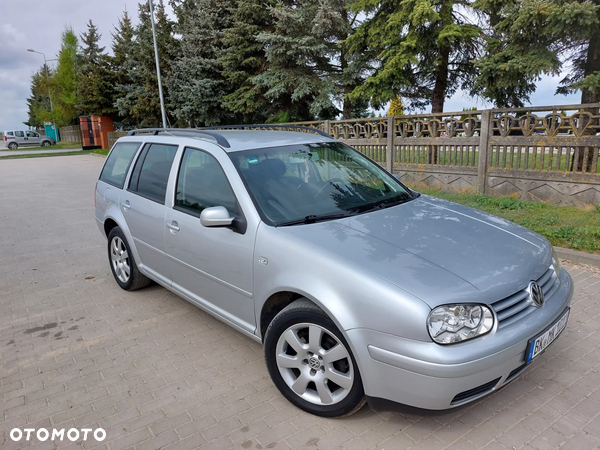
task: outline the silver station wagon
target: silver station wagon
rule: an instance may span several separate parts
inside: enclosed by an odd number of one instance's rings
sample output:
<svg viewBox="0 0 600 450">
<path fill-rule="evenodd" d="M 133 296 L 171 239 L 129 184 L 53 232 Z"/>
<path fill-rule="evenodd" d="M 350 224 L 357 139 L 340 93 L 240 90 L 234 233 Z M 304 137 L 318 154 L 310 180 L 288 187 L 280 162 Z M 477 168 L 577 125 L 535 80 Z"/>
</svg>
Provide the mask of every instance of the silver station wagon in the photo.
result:
<svg viewBox="0 0 600 450">
<path fill-rule="evenodd" d="M 275 385 L 288 400 L 301 409 L 320 416 L 339 416 L 354 413 L 369 399 L 390 401 L 431 410 L 443 410 L 466 404 L 494 392 L 519 376 L 562 332 L 567 323 L 574 285 L 546 239 L 516 224 L 476 210 L 416 193 L 359 152 L 319 131 L 307 129 L 293 131 L 224 129 L 207 130 L 139 129 L 118 140 L 107 157 L 95 190 L 95 216 L 99 229 L 108 239 L 108 261 L 117 284 L 126 291 L 141 288 L 153 280 L 264 345 L 266 364 Z"/>
</svg>

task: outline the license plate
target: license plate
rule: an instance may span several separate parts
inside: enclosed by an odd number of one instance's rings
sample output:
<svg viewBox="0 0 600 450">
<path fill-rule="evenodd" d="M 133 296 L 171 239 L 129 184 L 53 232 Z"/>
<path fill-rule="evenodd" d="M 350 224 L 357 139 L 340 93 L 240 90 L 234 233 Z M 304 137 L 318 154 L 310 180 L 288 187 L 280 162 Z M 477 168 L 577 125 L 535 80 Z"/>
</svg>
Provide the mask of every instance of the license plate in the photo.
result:
<svg viewBox="0 0 600 450">
<path fill-rule="evenodd" d="M 561 333 L 566 327 L 569 315 L 570 309 L 569 307 L 564 314 L 552 325 L 546 331 L 536 338 L 529 341 L 527 352 L 527 362 L 531 361 L 542 353 Z"/>
</svg>

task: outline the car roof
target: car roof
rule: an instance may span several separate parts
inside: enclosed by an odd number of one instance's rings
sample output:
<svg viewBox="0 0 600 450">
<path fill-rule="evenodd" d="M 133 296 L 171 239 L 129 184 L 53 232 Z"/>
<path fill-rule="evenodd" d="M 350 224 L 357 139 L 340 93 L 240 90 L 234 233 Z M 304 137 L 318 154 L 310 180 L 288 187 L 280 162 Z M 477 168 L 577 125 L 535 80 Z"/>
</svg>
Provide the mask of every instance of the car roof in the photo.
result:
<svg viewBox="0 0 600 450">
<path fill-rule="evenodd" d="M 190 132 L 178 133 L 175 129 L 171 135 L 165 132 L 156 135 L 140 134 L 126 137 L 126 140 L 133 141 L 143 138 L 145 140 L 155 140 L 155 142 L 173 142 L 173 138 L 176 138 L 180 144 L 179 138 L 188 141 L 190 146 L 195 141 L 207 141 L 221 146 L 224 151 L 228 153 L 262 148 L 325 142 L 330 142 L 334 140 L 332 137 L 327 137 L 309 132 L 287 131 L 251 130 L 207 130 L 212 135 L 204 134 L 199 129 L 197 134 Z M 229 148 L 224 145 L 220 145 L 223 141 L 217 143 L 215 137 L 211 136 L 215 134 L 220 136 L 229 143 Z"/>
</svg>

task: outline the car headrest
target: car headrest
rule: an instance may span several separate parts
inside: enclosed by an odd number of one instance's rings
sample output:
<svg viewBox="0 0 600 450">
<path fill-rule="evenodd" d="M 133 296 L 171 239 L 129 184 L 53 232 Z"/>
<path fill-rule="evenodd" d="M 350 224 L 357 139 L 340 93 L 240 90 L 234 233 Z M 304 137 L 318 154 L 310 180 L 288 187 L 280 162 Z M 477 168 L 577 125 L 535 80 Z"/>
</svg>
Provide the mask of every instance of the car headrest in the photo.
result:
<svg viewBox="0 0 600 450">
<path fill-rule="evenodd" d="M 274 158 L 269 159 L 261 160 L 259 167 L 259 172 L 262 177 L 269 179 L 273 179 L 281 177 L 285 174 L 286 170 L 285 163 L 280 159 Z"/>
</svg>

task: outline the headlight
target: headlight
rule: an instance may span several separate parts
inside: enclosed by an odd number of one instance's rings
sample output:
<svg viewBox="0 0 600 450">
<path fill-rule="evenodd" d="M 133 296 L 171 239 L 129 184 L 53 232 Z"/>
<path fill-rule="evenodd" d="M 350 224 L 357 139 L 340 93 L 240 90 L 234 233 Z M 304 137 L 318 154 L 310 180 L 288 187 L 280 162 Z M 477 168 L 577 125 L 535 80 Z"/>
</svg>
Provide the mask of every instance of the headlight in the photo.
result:
<svg viewBox="0 0 600 450">
<path fill-rule="evenodd" d="M 560 271 L 561 269 L 558 257 L 556 253 L 554 248 L 552 246 L 552 265 L 557 277 L 560 277 Z"/>
<path fill-rule="evenodd" d="M 428 330 L 431 337 L 436 343 L 443 344 L 450 344 L 460 342 L 480 336 L 489 332 L 492 328 L 494 324 L 494 317 L 492 311 L 487 307 L 482 305 L 458 304 L 441 306 L 432 310 L 427 319 Z"/>
</svg>

